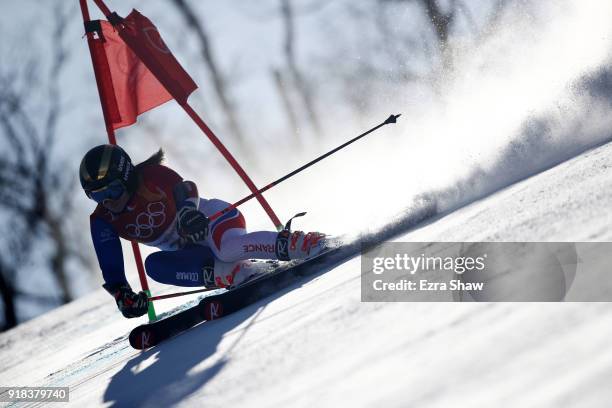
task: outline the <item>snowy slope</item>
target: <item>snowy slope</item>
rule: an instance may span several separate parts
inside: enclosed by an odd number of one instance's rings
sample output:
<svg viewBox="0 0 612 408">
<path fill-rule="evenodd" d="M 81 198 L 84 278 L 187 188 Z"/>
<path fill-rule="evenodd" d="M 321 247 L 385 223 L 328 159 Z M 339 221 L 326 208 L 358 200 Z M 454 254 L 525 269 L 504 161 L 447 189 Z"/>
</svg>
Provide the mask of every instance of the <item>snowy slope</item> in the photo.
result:
<svg viewBox="0 0 612 408">
<path fill-rule="evenodd" d="M 334 269 L 226 318 L 204 324 L 154 349 L 141 353 L 130 349 L 125 336 L 137 322 L 121 319 L 107 294 L 100 291 L 0 335 L 0 385 L 69 385 L 72 406 L 195 406 L 218 407 L 251 406 L 463 406 L 604 407 L 612 398 L 612 349 L 608 346 L 612 333 L 612 305 L 605 303 L 501 303 L 479 304 L 434 303 L 360 303 L 360 266 L 358 256 Z M 606 144 L 419 227 L 396 240 L 610 240 L 612 193 L 612 144 Z"/>
</svg>

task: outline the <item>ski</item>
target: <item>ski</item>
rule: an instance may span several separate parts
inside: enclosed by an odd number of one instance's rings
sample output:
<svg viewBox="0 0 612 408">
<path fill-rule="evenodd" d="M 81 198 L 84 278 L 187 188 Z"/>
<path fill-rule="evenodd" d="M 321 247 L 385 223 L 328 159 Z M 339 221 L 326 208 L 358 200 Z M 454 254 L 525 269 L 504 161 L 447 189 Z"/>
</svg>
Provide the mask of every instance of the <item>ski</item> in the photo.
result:
<svg viewBox="0 0 612 408">
<path fill-rule="evenodd" d="M 316 256 L 301 262 L 282 265 L 270 272 L 222 293 L 205 297 L 196 305 L 158 321 L 138 326 L 131 331 L 129 337 L 130 344 L 133 348 L 141 350 L 155 346 L 162 342 L 188 330 L 193 327 L 203 322 L 217 319 L 241 309 L 287 287 L 300 278 L 316 272 L 316 266 L 329 259 L 331 255 L 338 253 L 341 247 L 334 247 Z"/>
</svg>

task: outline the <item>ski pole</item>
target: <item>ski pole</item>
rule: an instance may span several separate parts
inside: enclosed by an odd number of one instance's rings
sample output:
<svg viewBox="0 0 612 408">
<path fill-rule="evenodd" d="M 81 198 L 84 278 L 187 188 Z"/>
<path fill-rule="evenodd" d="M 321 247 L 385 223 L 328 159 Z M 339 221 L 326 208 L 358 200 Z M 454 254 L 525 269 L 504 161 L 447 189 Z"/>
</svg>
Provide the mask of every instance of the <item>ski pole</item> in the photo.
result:
<svg viewBox="0 0 612 408">
<path fill-rule="evenodd" d="M 165 295 L 161 295 L 150 297 L 148 299 L 149 303 L 150 302 L 157 300 L 166 299 L 181 296 L 198 293 L 210 291 L 215 290 L 220 288 L 204 288 L 190 291 L 174 293 L 169 294 Z"/>
<path fill-rule="evenodd" d="M 224 209 L 208 217 L 211 221 L 219 217 L 237 207 L 277 185 L 300 172 L 324 159 L 367 135 L 388 124 L 396 123 L 401 114 L 390 115 L 385 121 L 352 139 L 337 147 L 318 157 L 280 178 L 270 183 L 264 187 L 238 201 Z"/>
</svg>

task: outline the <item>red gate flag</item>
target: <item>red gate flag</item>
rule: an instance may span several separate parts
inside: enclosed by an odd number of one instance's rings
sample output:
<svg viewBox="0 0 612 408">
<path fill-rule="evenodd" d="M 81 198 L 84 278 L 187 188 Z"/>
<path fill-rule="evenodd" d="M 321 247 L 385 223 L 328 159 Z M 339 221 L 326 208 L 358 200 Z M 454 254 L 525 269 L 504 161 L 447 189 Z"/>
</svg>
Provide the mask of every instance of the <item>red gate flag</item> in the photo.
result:
<svg viewBox="0 0 612 408">
<path fill-rule="evenodd" d="M 91 26 L 99 35 L 93 42 L 92 55 L 96 77 L 100 90 L 104 113 L 114 130 L 134 124 L 138 115 L 154 108 L 174 98 L 180 103 L 185 103 L 188 97 L 198 87 L 177 61 L 164 43 L 155 26 L 145 17 L 135 10 L 127 17 L 119 22 L 118 32 L 108 21 L 100 21 Z"/>
<path fill-rule="evenodd" d="M 98 38 L 93 41 L 92 55 L 96 77 L 98 82 L 103 110 L 108 122 L 115 130 L 135 123 L 138 115 L 154 108 L 172 99 L 170 94 L 122 40 L 111 24 L 106 21 L 100 21 L 97 26 Z"/>
<path fill-rule="evenodd" d="M 185 104 L 189 95 L 197 88 L 196 84 L 175 58 L 161 37 L 156 27 L 149 19 L 134 9 L 127 17 L 118 21 L 111 20 L 119 29 L 119 35 L 125 42 L 171 94 L 181 105 Z"/>
</svg>

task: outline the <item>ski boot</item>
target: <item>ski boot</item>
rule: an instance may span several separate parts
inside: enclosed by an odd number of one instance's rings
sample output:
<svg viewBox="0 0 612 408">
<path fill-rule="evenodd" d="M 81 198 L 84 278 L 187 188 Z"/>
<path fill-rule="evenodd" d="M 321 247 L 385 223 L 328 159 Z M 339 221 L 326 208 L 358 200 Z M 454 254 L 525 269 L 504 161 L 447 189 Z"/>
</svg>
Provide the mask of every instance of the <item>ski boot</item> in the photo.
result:
<svg viewBox="0 0 612 408">
<path fill-rule="evenodd" d="M 317 255 L 325 249 L 326 235 L 318 232 L 311 232 L 305 233 L 302 231 L 290 231 L 291 223 L 294 218 L 305 215 L 307 213 L 299 213 L 290 219 L 285 226 L 283 230 L 278 233 L 275 248 L 275 252 L 278 260 L 285 261 L 300 259 L 307 259 Z"/>
<path fill-rule="evenodd" d="M 204 275 L 207 288 L 233 288 L 261 276 L 274 270 L 278 265 L 278 261 L 269 261 L 252 259 L 233 262 L 222 262 L 216 259 L 213 267 L 206 267 L 204 271 Z"/>
</svg>

